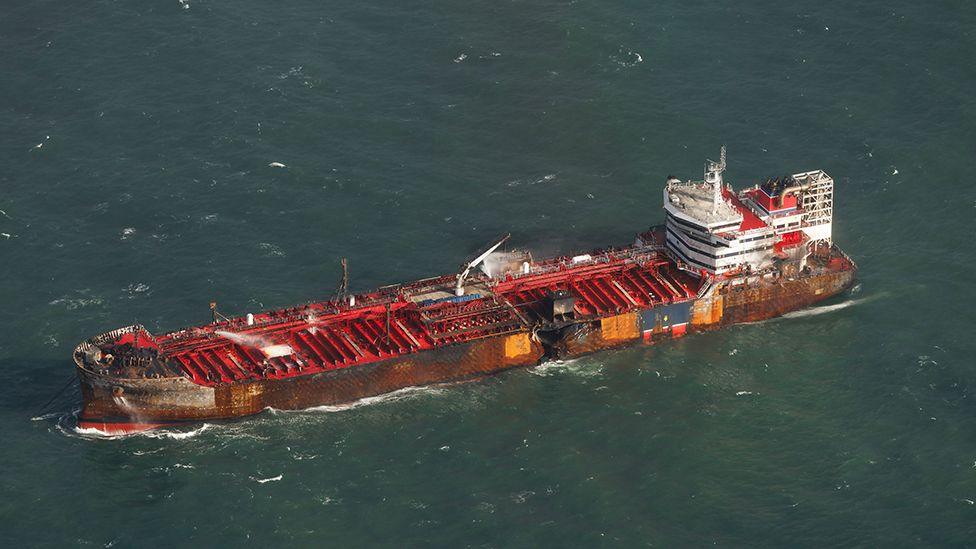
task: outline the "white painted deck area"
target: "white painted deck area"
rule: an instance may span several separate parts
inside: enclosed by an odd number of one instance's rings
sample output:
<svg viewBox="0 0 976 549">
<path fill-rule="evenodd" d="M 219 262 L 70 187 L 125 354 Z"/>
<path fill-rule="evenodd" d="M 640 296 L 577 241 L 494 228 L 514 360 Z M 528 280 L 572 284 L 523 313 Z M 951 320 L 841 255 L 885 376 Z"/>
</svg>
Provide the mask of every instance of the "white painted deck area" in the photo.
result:
<svg viewBox="0 0 976 549">
<path fill-rule="evenodd" d="M 674 213 L 682 215 L 704 226 L 737 223 L 741 221 L 742 217 L 736 209 L 724 200 L 720 200 L 715 208 L 713 201 L 713 191 L 710 184 L 702 182 L 686 182 L 688 183 L 675 184 L 665 189 L 665 208 Z"/>
</svg>

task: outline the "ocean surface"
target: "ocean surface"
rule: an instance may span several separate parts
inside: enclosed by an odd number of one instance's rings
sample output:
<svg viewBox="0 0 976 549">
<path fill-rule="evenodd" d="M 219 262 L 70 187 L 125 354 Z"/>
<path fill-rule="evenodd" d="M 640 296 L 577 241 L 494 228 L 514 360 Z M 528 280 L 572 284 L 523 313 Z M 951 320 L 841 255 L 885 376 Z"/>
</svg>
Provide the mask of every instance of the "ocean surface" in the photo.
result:
<svg viewBox="0 0 976 549">
<path fill-rule="evenodd" d="M 976 546 L 976 182 L 976 5 L 966 1 L 763 2 L 527 1 L 119 1 L 9 0 L 0 14 L 0 541 L 3 547 L 422 546 L 464 547 Z M 850 294 L 782 319 L 509 372 L 476 382 L 410 390 L 345 406 L 289 413 L 270 411 L 246 420 L 112 439 L 77 431 L 73 415 L 80 403 L 69 352 L 82 338 L 136 321 L 158 332 L 208 321 L 210 300 L 234 315 L 329 297 L 337 286 L 339 257 L 348 257 L 353 290 L 454 271 L 467 256 L 504 232 L 539 256 L 630 243 L 633 234 L 663 220 L 661 190 L 667 174 L 695 178 L 723 143 L 729 147 L 728 179 L 741 188 L 771 176 L 823 168 L 836 179 L 834 239 L 860 264 L 859 283 Z"/>
</svg>

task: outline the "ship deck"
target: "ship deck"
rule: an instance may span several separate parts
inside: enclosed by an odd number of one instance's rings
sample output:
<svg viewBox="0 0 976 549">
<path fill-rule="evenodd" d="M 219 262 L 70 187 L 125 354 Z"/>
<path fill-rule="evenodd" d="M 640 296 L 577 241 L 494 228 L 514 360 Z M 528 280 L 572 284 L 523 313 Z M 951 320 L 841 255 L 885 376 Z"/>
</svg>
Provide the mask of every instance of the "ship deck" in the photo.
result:
<svg viewBox="0 0 976 549">
<path fill-rule="evenodd" d="M 695 298 L 701 281 L 676 267 L 656 246 L 603 251 L 583 261 L 562 257 L 534 264 L 529 272 L 494 280 L 479 274 L 468 279 L 464 298 L 453 298 L 454 274 L 405 284 L 389 286 L 355 296 L 355 306 L 332 300 L 255 314 L 252 325 L 243 317 L 168 333 L 152 338 L 162 358 L 178 363 L 185 377 L 198 384 L 210 386 L 261 379 L 280 379 L 362 365 L 426 350 L 502 335 L 529 331 L 546 318 L 546 294 L 552 290 L 569 290 L 576 298 L 574 313 L 577 320 L 597 319 L 631 310 Z"/>
</svg>

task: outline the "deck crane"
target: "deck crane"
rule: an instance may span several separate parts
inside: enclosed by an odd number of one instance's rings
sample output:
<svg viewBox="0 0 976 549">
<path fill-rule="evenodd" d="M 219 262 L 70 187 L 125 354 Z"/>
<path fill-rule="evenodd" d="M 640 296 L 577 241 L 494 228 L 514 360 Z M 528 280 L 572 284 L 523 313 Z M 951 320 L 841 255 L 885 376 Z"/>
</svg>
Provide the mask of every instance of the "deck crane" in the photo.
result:
<svg viewBox="0 0 976 549">
<path fill-rule="evenodd" d="M 493 252 L 508 240 L 512 236 L 509 232 L 496 243 L 465 266 L 463 270 L 457 275 L 457 280 L 455 288 L 455 296 L 464 296 L 464 282 L 471 270 L 488 257 Z"/>
</svg>

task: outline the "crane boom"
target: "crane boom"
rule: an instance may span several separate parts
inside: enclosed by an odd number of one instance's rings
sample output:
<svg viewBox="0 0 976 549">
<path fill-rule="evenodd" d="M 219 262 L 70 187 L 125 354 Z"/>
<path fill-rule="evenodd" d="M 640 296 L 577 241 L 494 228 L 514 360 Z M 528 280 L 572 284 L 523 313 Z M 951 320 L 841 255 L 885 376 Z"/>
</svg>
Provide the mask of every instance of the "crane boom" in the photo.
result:
<svg viewBox="0 0 976 549">
<path fill-rule="evenodd" d="M 483 253 L 470 262 L 466 266 L 457 276 L 457 280 L 455 288 L 455 296 L 464 296 L 464 282 L 471 270 L 488 257 L 493 252 L 510 238 L 511 234 L 510 233 L 502 237 L 499 241 L 489 248 Z"/>
</svg>

